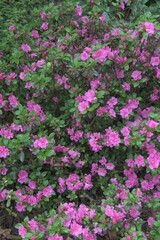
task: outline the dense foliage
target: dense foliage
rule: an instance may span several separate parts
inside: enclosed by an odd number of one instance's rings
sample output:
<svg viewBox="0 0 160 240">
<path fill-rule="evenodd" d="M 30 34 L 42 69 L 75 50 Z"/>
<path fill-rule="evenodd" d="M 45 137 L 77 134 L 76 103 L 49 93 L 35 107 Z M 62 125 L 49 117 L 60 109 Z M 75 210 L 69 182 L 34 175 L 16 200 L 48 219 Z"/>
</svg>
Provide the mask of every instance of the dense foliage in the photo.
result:
<svg viewBox="0 0 160 240">
<path fill-rule="evenodd" d="M 145 5 L 148 11 L 137 16 L 139 2 L 144 6 L 147 1 L 122 0 L 110 1 L 103 1 L 89 0 L 84 3 L 76 1 L 66 1 L 51 3 L 44 1 L 45 5 L 39 9 L 35 8 L 38 1 L 30 1 L 26 10 L 20 10 L 23 2 L 18 2 L 10 18 L 6 19 L 7 8 L 1 19 L 4 24 L 2 31 L 3 38 L 0 55 L 0 169 L 1 180 L 0 185 L 0 202 L 4 204 L 6 210 L 15 223 L 19 235 L 12 238 L 26 239 L 70 240 L 74 239 L 91 240 L 97 239 L 118 240 L 158 240 L 160 233 L 160 205 L 159 201 L 160 193 L 160 172 L 159 168 L 160 158 L 159 146 L 160 138 L 160 111 L 159 107 L 160 83 L 160 47 L 159 40 L 160 30 L 158 21 L 158 15 L 150 14 L 151 4 Z M 27 13 L 26 19 L 22 17 Z"/>
</svg>

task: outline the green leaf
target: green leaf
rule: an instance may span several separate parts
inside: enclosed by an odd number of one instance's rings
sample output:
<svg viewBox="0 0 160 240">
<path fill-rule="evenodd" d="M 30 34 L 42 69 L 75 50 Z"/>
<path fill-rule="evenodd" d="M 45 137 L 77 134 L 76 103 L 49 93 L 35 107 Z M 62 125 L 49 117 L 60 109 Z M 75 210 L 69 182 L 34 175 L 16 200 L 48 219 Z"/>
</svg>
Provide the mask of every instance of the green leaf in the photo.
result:
<svg viewBox="0 0 160 240">
<path fill-rule="evenodd" d="M 27 238 L 29 238 L 33 236 L 33 234 L 31 233 L 26 233 L 25 236 Z"/>
<path fill-rule="evenodd" d="M 24 162 L 25 155 L 23 151 L 21 151 L 19 155 L 19 158 L 21 162 Z"/>
<path fill-rule="evenodd" d="M 103 98 L 105 94 L 105 91 L 99 91 L 96 96 L 98 98 Z"/>
</svg>

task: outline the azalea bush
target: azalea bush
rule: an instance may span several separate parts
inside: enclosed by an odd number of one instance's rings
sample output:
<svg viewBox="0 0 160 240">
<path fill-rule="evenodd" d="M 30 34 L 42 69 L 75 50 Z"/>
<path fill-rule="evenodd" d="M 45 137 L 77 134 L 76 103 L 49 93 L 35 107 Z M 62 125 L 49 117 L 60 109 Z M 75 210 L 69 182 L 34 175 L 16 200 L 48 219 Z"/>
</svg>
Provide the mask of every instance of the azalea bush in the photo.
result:
<svg viewBox="0 0 160 240">
<path fill-rule="evenodd" d="M 160 138 L 160 114 L 159 103 L 160 65 L 159 24 L 155 16 L 151 17 L 150 14 L 142 15 L 134 21 L 125 21 L 125 9 L 136 2 L 116 0 L 110 7 L 111 1 L 103 1 L 107 7 L 95 0 L 90 0 L 83 5 L 76 1 L 69 1 L 47 4 L 41 9 L 33 9 L 32 14 L 33 21 L 23 27 L 17 24 L 11 19 L 6 29 L 2 30 L 7 38 L 3 41 L 0 62 L 1 69 L 0 78 L 0 118 L 1 122 L 0 139 L 0 202 L 4 204 L 8 213 L 16 224 L 19 234 L 15 238 L 27 240 L 41 239 L 56 240 L 90 239 L 143 240 L 158 239 L 159 233 L 160 191 L 160 172 L 159 168 L 160 158 L 159 146 Z M 118 14 L 111 16 L 114 11 Z M 21 221 L 17 224 L 20 215 Z"/>
</svg>

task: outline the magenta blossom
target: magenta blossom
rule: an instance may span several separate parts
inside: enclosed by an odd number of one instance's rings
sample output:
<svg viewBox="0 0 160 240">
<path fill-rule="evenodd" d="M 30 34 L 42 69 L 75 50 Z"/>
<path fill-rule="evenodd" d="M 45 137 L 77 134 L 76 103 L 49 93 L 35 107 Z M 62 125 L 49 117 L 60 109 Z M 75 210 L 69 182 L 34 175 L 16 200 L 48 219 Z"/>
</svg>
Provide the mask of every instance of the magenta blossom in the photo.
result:
<svg viewBox="0 0 160 240">
<path fill-rule="evenodd" d="M 70 228 L 71 232 L 71 233 L 73 236 L 78 237 L 82 232 L 82 226 L 81 225 L 76 223 L 76 221 L 72 221 L 74 222 L 72 223 Z"/>
<path fill-rule="evenodd" d="M 132 77 L 134 81 L 138 80 L 142 78 L 141 73 L 141 71 L 135 70 L 137 71 L 133 71 L 131 77 L 132 75 Z"/>
<path fill-rule="evenodd" d="M 9 150 L 9 149 L 3 146 L 0 146 L 0 157 L 5 158 L 9 155 L 10 155 Z"/>
<path fill-rule="evenodd" d="M 80 112 L 81 113 L 89 107 L 89 105 L 88 101 L 83 101 L 79 103 L 78 109 Z"/>
<path fill-rule="evenodd" d="M 26 228 L 24 226 L 20 226 L 18 230 L 19 234 L 22 238 L 25 238 L 25 235 L 27 232 Z"/>
<path fill-rule="evenodd" d="M 41 29 L 45 30 L 49 29 L 48 28 L 49 23 L 48 22 L 44 22 L 41 26 Z"/>
<path fill-rule="evenodd" d="M 146 124 L 149 128 L 156 128 L 158 125 L 158 123 L 153 120 L 148 120 Z"/>
<path fill-rule="evenodd" d="M 52 196 L 53 190 L 51 186 L 48 186 L 43 189 L 43 193 L 42 193 L 45 197 L 49 197 L 51 194 Z"/>
<path fill-rule="evenodd" d="M 18 174 L 18 182 L 23 183 L 27 181 L 28 177 L 28 173 L 24 170 L 20 170 Z"/>
<path fill-rule="evenodd" d="M 31 51 L 31 47 L 27 44 L 22 44 L 21 47 L 24 52 L 30 52 Z"/>
<path fill-rule="evenodd" d="M 49 142 L 46 138 L 47 137 L 41 137 L 41 138 L 36 140 L 33 145 L 35 148 L 46 148 L 48 146 Z"/>
</svg>

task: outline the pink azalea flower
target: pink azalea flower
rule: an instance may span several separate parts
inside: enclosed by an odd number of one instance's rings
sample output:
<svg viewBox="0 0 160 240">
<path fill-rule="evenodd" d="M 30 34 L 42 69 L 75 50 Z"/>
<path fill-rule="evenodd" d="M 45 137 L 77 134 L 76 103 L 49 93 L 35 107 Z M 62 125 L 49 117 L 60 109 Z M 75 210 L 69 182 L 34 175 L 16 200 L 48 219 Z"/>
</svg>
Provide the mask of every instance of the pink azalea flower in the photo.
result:
<svg viewBox="0 0 160 240">
<path fill-rule="evenodd" d="M 140 215 L 140 212 L 135 208 L 137 207 L 133 207 L 129 212 L 131 216 L 135 218 Z"/>
<path fill-rule="evenodd" d="M 132 110 L 130 110 L 126 107 L 125 107 L 120 110 L 120 114 L 122 118 L 128 118 L 131 111 Z"/>
<path fill-rule="evenodd" d="M 135 159 L 135 163 L 138 167 L 138 168 L 142 166 L 143 168 L 145 165 L 144 157 L 141 155 L 140 155 Z"/>
<path fill-rule="evenodd" d="M 16 27 L 13 25 L 9 25 L 11 26 L 7 29 L 10 30 L 16 30 Z"/>
<path fill-rule="evenodd" d="M 119 35 L 119 30 L 121 29 L 117 28 L 115 29 L 114 29 L 112 34 L 115 38 L 116 37 Z"/>
<path fill-rule="evenodd" d="M 22 203 L 16 203 L 16 206 L 15 207 L 18 212 L 22 212 L 26 210 L 27 205 L 23 205 Z"/>
<path fill-rule="evenodd" d="M 78 237 L 82 232 L 82 226 L 81 225 L 76 223 L 76 221 L 73 221 L 73 222 L 70 227 L 71 234 L 76 237 Z"/>
<path fill-rule="evenodd" d="M 146 124 L 148 127 L 152 128 L 156 128 L 158 125 L 158 123 L 153 120 L 148 120 Z"/>
<path fill-rule="evenodd" d="M 96 95 L 95 94 L 98 92 L 94 90 L 89 90 L 85 93 L 84 97 L 84 101 L 85 100 L 89 102 L 94 103 L 92 102 L 98 98 L 94 96 Z"/>
<path fill-rule="evenodd" d="M 148 225 L 151 229 L 153 226 L 152 222 L 156 221 L 155 220 L 153 217 L 149 217 L 147 220 Z"/>
<path fill-rule="evenodd" d="M 158 66 L 160 63 L 160 57 L 152 57 L 150 62 L 152 66 Z"/>
<path fill-rule="evenodd" d="M 19 103 L 16 98 L 13 94 L 11 94 L 8 99 L 11 106 L 13 107 L 17 107 Z"/>
<path fill-rule="evenodd" d="M 124 137 L 129 136 L 130 132 L 130 128 L 129 127 L 125 127 L 121 129 L 121 132 Z"/>
<path fill-rule="evenodd" d="M 28 184 L 29 187 L 34 190 L 35 188 L 36 190 L 36 185 L 35 181 L 29 181 Z"/>
<path fill-rule="evenodd" d="M 30 226 L 28 226 L 30 230 L 38 230 L 38 222 L 37 222 L 33 219 L 32 219 L 28 221 L 29 225 Z"/>
<path fill-rule="evenodd" d="M 82 14 L 82 9 L 80 5 L 77 5 L 76 8 L 76 12 L 75 16 L 81 16 Z"/>
<path fill-rule="evenodd" d="M 2 191 L 0 191 L 0 201 L 3 200 L 3 199 L 9 197 L 5 194 L 9 194 L 9 191 L 5 189 Z"/>
<path fill-rule="evenodd" d="M 30 52 L 31 51 L 31 47 L 27 44 L 22 44 L 21 47 L 24 52 Z"/>
<path fill-rule="evenodd" d="M 25 238 L 25 235 L 27 232 L 26 228 L 24 226 L 20 226 L 18 230 L 19 235 L 23 238 Z"/>
<path fill-rule="evenodd" d="M 131 75 L 134 81 L 138 80 L 142 78 L 141 73 L 141 71 L 136 70 L 132 72 L 132 75 Z"/>
<path fill-rule="evenodd" d="M 79 177 L 78 175 L 73 173 L 74 174 L 70 174 L 68 178 L 66 180 L 66 184 L 68 188 L 70 191 L 74 190 L 78 190 L 82 188 L 83 187 L 83 183 L 80 182 Z"/>
<path fill-rule="evenodd" d="M 28 173 L 24 170 L 20 170 L 18 174 L 18 182 L 23 183 L 27 181 L 28 177 Z"/>
<path fill-rule="evenodd" d="M 31 35 L 32 37 L 37 38 L 39 37 L 39 34 L 37 30 L 32 30 Z"/>
<path fill-rule="evenodd" d="M 42 68 L 45 62 L 44 58 L 43 60 L 42 58 L 41 60 L 37 61 L 37 66 L 40 68 Z"/>
<path fill-rule="evenodd" d="M 111 107 L 112 107 L 118 103 L 118 102 L 117 98 L 113 97 L 111 97 L 107 102 L 107 104 Z"/>
<path fill-rule="evenodd" d="M 107 55 L 107 51 L 104 50 L 104 49 L 100 49 L 98 50 L 94 53 L 92 55 L 93 59 L 97 59 L 103 62 L 104 61 L 105 61 Z"/>
<path fill-rule="evenodd" d="M 154 169 L 159 167 L 160 161 L 160 153 L 159 152 L 155 152 L 155 153 L 150 154 L 148 158 L 147 157 L 149 165 L 148 167 L 152 170 L 154 170 Z"/>
<path fill-rule="evenodd" d="M 0 164 L 0 169 L 1 167 L 0 174 L 5 175 L 6 175 L 6 174 L 8 170 L 8 169 L 4 167 L 7 165 L 3 164 Z M 2 167 L 3 167 L 3 168 L 2 169 Z"/>
<path fill-rule="evenodd" d="M 113 170 L 115 167 L 116 166 L 112 163 L 106 163 L 105 166 L 108 170 Z"/>
<path fill-rule="evenodd" d="M 56 235 L 49 237 L 48 240 L 63 240 L 63 237 L 58 235 L 57 233 Z"/>
<path fill-rule="evenodd" d="M 147 31 L 150 36 L 154 34 L 154 24 L 150 22 L 145 22 L 141 24 L 141 26 L 145 26 L 146 29 L 146 33 Z"/>
<path fill-rule="evenodd" d="M 108 33 L 104 35 L 104 39 L 105 41 L 109 41 L 110 39 L 110 34 Z"/>
<path fill-rule="evenodd" d="M 88 101 L 83 101 L 79 103 L 78 109 L 80 112 L 81 113 L 89 107 L 89 105 Z"/>
<path fill-rule="evenodd" d="M 10 130 L 1 129 L 3 130 L 0 130 L 0 136 L 1 134 L 4 138 L 11 139 L 15 136 L 14 135 Z"/>
<path fill-rule="evenodd" d="M 0 157 L 5 158 L 9 155 L 10 155 L 9 150 L 9 149 L 3 146 L 0 146 Z"/>
<path fill-rule="evenodd" d="M 48 22 L 44 22 L 41 26 L 41 29 L 45 30 L 49 29 L 48 28 L 49 23 Z"/>
<path fill-rule="evenodd" d="M 106 170 L 102 168 L 98 168 L 97 173 L 99 174 L 97 175 L 104 176 L 105 176 L 107 172 Z"/>
<path fill-rule="evenodd" d="M 57 192 L 62 193 L 66 190 L 66 186 L 65 181 L 64 179 L 60 177 L 61 178 L 58 178 L 59 185 L 60 185 L 58 190 L 57 191 Z"/>
<path fill-rule="evenodd" d="M 49 142 L 46 138 L 47 137 L 41 137 L 41 138 L 36 140 L 33 145 L 35 148 L 46 148 L 48 146 Z"/>
<path fill-rule="evenodd" d="M 43 189 L 43 193 L 42 193 L 45 197 L 49 197 L 51 194 L 52 196 L 53 190 L 51 186 L 48 186 Z"/>
<path fill-rule="evenodd" d="M 108 204 L 105 209 L 105 214 L 110 217 L 114 216 L 113 215 L 113 209 L 114 211 L 113 207 L 109 206 Z"/>
<path fill-rule="evenodd" d="M 109 127 L 108 129 L 105 129 L 106 133 L 105 138 L 106 136 L 104 144 L 106 146 L 112 147 L 115 146 L 118 146 L 121 141 L 120 140 L 118 133 L 116 131 L 112 131 Z"/>
<path fill-rule="evenodd" d="M 22 79 L 23 80 L 27 75 L 23 72 L 21 72 L 19 76 L 21 80 Z"/>
<path fill-rule="evenodd" d="M 90 56 L 91 55 L 86 52 L 83 52 L 81 55 L 81 59 L 82 61 L 86 61 Z"/>
</svg>

